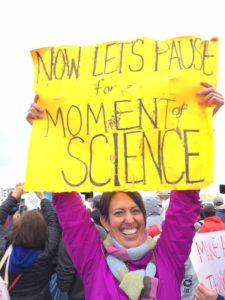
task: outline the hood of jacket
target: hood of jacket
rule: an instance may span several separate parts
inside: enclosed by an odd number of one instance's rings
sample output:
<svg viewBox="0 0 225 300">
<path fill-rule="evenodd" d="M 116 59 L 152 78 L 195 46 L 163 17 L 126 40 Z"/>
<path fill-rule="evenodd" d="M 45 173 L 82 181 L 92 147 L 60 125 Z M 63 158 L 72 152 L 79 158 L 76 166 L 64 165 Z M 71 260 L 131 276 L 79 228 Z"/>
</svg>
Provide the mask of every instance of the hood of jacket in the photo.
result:
<svg viewBox="0 0 225 300">
<path fill-rule="evenodd" d="M 159 205 L 160 203 L 159 198 L 156 196 L 146 196 L 146 198 L 144 200 L 145 207 L 146 211 L 147 217 L 154 215 L 160 215 L 161 209 Z"/>
<path fill-rule="evenodd" d="M 222 221 L 220 217 L 218 216 L 209 216 L 211 217 L 207 217 L 204 219 L 204 223 L 212 222 L 217 223 L 222 223 Z"/>
<path fill-rule="evenodd" d="M 41 251 L 39 248 L 27 248 L 20 246 L 14 246 L 12 252 L 10 256 L 9 267 L 9 272 L 12 272 L 16 274 L 20 274 L 30 269 L 36 261 Z"/>
</svg>

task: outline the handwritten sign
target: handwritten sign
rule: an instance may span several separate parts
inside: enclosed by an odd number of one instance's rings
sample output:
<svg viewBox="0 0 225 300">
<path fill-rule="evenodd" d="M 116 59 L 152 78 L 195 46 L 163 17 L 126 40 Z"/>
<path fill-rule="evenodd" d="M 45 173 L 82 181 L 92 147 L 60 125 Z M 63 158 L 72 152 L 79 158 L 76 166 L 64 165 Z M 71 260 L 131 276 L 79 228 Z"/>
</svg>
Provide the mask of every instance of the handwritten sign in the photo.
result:
<svg viewBox="0 0 225 300">
<path fill-rule="evenodd" d="M 190 257 L 199 281 L 203 283 L 208 287 L 216 291 L 221 295 L 225 296 L 225 231 L 217 231 L 215 232 L 196 234 L 193 241 L 191 253 Z"/>
<path fill-rule="evenodd" d="M 31 138 L 25 184 L 26 190 L 64 191 L 76 190 L 80 191 L 145 190 L 168 189 L 174 188 L 185 189 L 202 188 L 213 181 L 213 153 L 212 108 L 207 109 L 197 104 L 199 99 L 196 93 L 201 88 L 200 81 L 206 81 L 216 86 L 217 81 L 218 47 L 218 38 L 204 41 L 197 37 L 182 37 L 163 41 L 141 38 L 129 41 L 118 41 L 89 46 L 67 46 L 44 48 L 31 51 L 34 64 L 34 74 L 35 90 L 39 97 L 39 104 L 45 108 L 44 120 L 34 121 Z"/>
</svg>

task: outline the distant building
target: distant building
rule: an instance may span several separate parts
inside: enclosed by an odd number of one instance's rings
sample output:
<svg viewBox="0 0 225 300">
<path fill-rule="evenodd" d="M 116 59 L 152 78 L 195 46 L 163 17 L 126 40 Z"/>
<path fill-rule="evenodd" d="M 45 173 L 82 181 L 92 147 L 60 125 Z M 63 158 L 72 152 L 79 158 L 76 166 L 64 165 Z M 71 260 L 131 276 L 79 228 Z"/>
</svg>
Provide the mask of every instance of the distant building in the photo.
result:
<svg viewBox="0 0 225 300">
<path fill-rule="evenodd" d="M 6 199 L 8 195 L 13 189 L 14 188 L 0 188 L 0 206 L 2 202 Z"/>
</svg>

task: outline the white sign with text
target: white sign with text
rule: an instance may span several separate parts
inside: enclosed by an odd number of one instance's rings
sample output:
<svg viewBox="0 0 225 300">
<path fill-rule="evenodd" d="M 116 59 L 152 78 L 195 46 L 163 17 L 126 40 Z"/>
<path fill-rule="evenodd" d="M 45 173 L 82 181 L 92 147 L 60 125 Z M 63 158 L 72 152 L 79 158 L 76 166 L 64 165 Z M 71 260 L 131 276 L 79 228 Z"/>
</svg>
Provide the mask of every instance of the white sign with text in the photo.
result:
<svg viewBox="0 0 225 300">
<path fill-rule="evenodd" d="M 192 248 L 191 252 L 190 257 L 198 278 L 199 282 L 203 283 L 208 287 L 214 290 L 221 295 L 225 296 L 225 231 L 218 231 L 206 233 L 196 234 L 193 240 Z"/>
</svg>

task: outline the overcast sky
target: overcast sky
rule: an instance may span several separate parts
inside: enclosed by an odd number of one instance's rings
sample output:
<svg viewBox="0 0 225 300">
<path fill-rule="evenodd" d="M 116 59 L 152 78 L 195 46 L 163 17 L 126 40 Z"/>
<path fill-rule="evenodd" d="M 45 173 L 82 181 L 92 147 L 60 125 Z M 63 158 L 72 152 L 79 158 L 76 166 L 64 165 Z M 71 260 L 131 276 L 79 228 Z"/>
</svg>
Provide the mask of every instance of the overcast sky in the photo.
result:
<svg viewBox="0 0 225 300">
<path fill-rule="evenodd" d="M 222 6 L 223 1 L 195 0 L 184 1 L 178 0 L 169 1 L 133 0 L 72 0 L 55 1 L 43 0 L 36 1 L 30 0 L 1 1 L 0 8 L 0 22 L 1 34 L 0 59 L 1 99 L 0 122 L 0 187 L 14 186 L 18 182 L 24 182 L 26 163 L 31 127 L 25 120 L 26 112 L 34 98 L 33 81 L 33 65 L 29 50 L 48 46 L 67 45 L 89 45 L 114 40 L 126 40 L 144 36 L 156 39 L 166 39 L 178 36 L 193 35 L 208 39 L 215 36 L 219 36 L 219 65 L 218 90 L 225 95 L 225 38 L 224 29 L 225 25 L 224 10 Z M 225 116 L 225 108 L 223 108 L 214 119 L 215 139 L 215 183 L 204 190 L 208 193 L 219 194 L 218 187 L 220 183 L 225 184 L 225 128 L 224 124 Z"/>
</svg>

